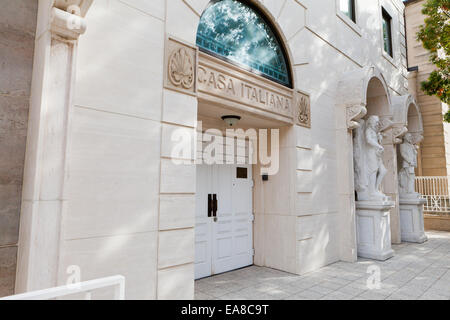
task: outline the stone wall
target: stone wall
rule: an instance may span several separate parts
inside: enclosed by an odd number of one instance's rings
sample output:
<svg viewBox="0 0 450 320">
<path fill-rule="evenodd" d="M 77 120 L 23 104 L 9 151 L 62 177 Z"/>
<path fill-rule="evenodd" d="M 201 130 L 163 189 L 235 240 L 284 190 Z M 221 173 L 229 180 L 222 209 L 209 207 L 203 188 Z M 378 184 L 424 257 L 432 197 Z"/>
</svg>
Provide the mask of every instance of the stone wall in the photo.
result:
<svg viewBox="0 0 450 320">
<path fill-rule="evenodd" d="M 37 14 L 37 0 L 3 0 L 1 4 L 0 17 L 0 296 L 11 295 L 14 291 L 19 223 L 23 171 L 26 143 L 29 102 L 33 64 L 34 42 Z"/>
<path fill-rule="evenodd" d="M 421 144 L 419 167 L 417 174 L 423 176 L 447 176 L 450 165 L 450 149 L 449 145 L 450 141 L 450 134 L 448 131 L 449 124 L 443 123 L 442 119 L 443 109 L 443 105 L 439 99 L 433 96 L 429 96 L 420 90 L 420 83 L 428 78 L 430 74 L 434 69 L 433 65 L 429 60 L 429 55 L 427 51 L 416 39 L 416 34 L 423 23 L 425 18 L 421 12 L 425 0 L 408 3 L 406 7 L 407 40 L 408 46 L 408 61 L 409 67 L 413 67 L 418 66 L 419 70 L 410 77 L 410 82 L 411 92 L 415 97 L 420 107 L 423 118 L 424 130 L 424 139 Z"/>
<path fill-rule="evenodd" d="M 450 217 L 448 216 L 427 215 L 425 215 L 424 218 L 424 224 L 425 230 L 430 230 L 445 231 L 450 232 Z"/>
</svg>

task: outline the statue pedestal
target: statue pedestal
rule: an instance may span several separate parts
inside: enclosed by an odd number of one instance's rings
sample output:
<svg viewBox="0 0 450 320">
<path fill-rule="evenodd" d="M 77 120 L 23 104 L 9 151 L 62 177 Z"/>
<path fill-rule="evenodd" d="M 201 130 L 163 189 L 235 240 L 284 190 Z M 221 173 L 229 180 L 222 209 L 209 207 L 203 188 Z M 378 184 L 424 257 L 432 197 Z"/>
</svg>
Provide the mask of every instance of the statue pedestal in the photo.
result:
<svg viewBox="0 0 450 320">
<path fill-rule="evenodd" d="M 384 261 L 390 258 L 395 254 L 391 247 L 390 213 L 390 211 L 396 204 L 392 201 L 356 201 L 357 251 L 359 257 Z"/>
<path fill-rule="evenodd" d="M 422 243 L 428 240 L 427 236 L 425 235 L 424 226 L 423 207 L 427 200 L 422 199 L 417 196 L 413 197 L 403 197 L 400 194 L 400 215 L 401 233 L 401 237 L 402 241 L 409 242 L 418 243 Z"/>
</svg>

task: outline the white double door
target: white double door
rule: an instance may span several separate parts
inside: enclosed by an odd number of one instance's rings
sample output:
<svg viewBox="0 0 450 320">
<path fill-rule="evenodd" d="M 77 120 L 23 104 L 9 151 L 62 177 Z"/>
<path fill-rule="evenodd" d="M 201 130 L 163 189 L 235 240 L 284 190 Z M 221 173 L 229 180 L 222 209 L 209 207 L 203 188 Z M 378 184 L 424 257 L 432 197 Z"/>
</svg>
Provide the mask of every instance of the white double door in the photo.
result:
<svg viewBox="0 0 450 320">
<path fill-rule="evenodd" d="M 251 165 L 197 165 L 197 174 L 196 215 L 195 242 L 195 278 L 197 279 L 245 267 L 253 264 L 253 224 L 252 195 L 253 185 Z"/>
</svg>

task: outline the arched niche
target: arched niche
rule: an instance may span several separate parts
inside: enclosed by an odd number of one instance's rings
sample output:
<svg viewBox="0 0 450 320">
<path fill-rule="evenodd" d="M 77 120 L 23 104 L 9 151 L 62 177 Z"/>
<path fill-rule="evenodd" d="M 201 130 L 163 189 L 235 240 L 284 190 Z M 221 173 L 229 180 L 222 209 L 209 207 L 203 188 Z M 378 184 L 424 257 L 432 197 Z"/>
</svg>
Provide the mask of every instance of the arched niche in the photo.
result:
<svg viewBox="0 0 450 320">
<path fill-rule="evenodd" d="M 393 112 L 391 96 L 385 78 L 380 70 L 375 66 L 368 66 L 346 73 L 341 79 L 337 86 L 336 106 L 337 126 L 337 145 L 341 146 L 337 150 L 337 159 L 340 170 L 338 178 L 341 190 L 340 197 L 341 205 L 339 210 L 340 216 L 341 230 L 350 230 L 351 232 L 342 236 L 341 245 L 343 249 L 342 255 L 346 261 L 353 261 L 357 259 L 355 188 L 355 181 L 353 151 L 353 130 L 360 126 L 359 120 L 366 119 L 373 114 L 380 117 L 384 137 L 383 142 L 385 149 L 384 162 L 389 171 L 384 180 L 383 187 L 384 193 L 391 197 L 398 204 L 397 162 L 394 141 L 395 134 L 393 126 Z M 396 243 L 400 242 L 399 215 L 398 205 L 391 211 L 391 225 L 392 241 Z"/>
<path fill-rule="evenodd" d="M 391 115 L 391 109 L 390 96 L 387 90 L 386 85 L 383 78 L 376 77 L 372 77 L 368 82 L 366 98 L 366 105 L 367 113 L 366 117 L 370 116 L 375 115 L 382 117 L 387 117 Z"/>
<path fill-rule="evenodd" d="M 401 127 L 405 128 L 403 136 L 407 132 L 411 133 L 414 137 L 415 143 L 418 144 L 422 141 L 423 137 L 423 120 L 420 109 L 416 101 L 412 95 L 406 95 L 402 96 L 393 97 L 394 122 L 396 127 Z"/>
<path fill-rule="evenodd" d="M 410 133 L 413 137 L 413 143 L 419 146 L 423 138 L 423 118 L 419 107 L 416 101 L 412 95 L 408 94 L 403 96 L 397 96 L 393 98 L 394 121 L 394 125 L 401 134 L 398 138 L 397 144 L 401 144 L 403 142 L 403 138 L 406 133 Z M 419 148 L 418 157 L 418 167 L 416 171 L 417 176 L 422 174 L 420 161 L 421 159 L 421 151 Z M 401 157 L 398 155 L 398 167 L 401 168 Z M 401 154 L 399 148 L 397 148 L 397 155 Z"/>
<path fill-rule="evenodd" d="M 399 141 L 397 148 L 398 166 L 399 173 L 398 180 L 398 188 L 400 197 L 401 227 L 401 236 L 403 241 L 421 243 L 427 240 L 424 230 L 423 213 L 423 206 L 426 200 L 420 198 L 419 194 L 415 192 L 415 177 L 411 169 L 415 168 L 415 175 L 422 175 L 421 164 L 421 150 L 417 147 L 423 139 L 423 121 L 419 106 L 415 100 L 411 95 L 393 97 L 394 118 L 395 124 L 398 128 L 403 128 L 403 135 Z M 415 164 L 413 157 L 417 157 Z M 410 134 L 410 138 L 405 136 Z"/>
<path fill-rule="evenodd" d="M 352 130 L 359 126 L 357 121 L 363 118 L 367 115 L 377 115 L 383 117 L 391 117 L 393 113 L 391 99 L 387 84 L 381 70 L 374 66 L 366 66 L 366 67 L 346 73 L 338 83 L 337 92 L 337 110 L 339 118 L 338 129 L 344 129 Z"/>
</svg>

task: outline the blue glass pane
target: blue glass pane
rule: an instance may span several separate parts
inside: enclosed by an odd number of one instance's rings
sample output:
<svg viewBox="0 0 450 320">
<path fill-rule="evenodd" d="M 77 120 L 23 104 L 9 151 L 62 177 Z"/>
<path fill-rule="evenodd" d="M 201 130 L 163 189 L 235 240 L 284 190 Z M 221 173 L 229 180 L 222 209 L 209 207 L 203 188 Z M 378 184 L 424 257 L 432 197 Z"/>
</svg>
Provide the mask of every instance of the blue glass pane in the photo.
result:
<svg viewBox="0 0 450 320">
<path fill-rule="evenodd" d="M 199 26 L 197 36 L 197 45 L 203 50 L 225 58 L 236 63 L 246 66 L 257 72 L 269 78 L 287 86 L 291 85 L 288 69 L 284 52 L 277 39 L 270 27 L 261 16 L 248 6 L 236 0 L 220 0 L 214 2 L 202 15 Z"/>
</svg>

